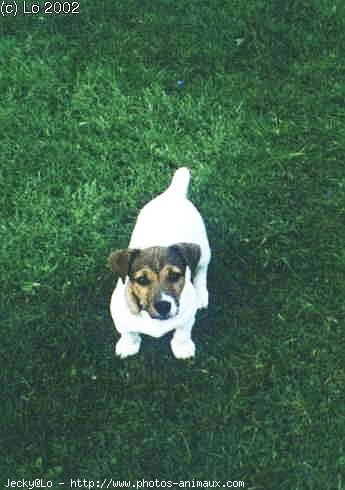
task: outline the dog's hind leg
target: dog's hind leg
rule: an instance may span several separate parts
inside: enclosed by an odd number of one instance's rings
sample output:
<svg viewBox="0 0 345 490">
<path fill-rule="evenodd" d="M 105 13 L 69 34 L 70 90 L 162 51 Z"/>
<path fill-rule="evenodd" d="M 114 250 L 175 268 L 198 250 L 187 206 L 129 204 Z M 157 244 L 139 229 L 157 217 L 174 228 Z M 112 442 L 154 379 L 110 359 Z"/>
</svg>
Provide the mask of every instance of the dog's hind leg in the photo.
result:
<svg viewBox="0 0 345 490">
<path fill-rule="evenodd" d="M 209 296 L 207 286 L 207 273 L 208 265 L 200 266 L 197 271 L 193 280 L 193 284 L 196 291 L 198 309 L 204 308 L 208 308 L 208 302 Z"/>
</svg>

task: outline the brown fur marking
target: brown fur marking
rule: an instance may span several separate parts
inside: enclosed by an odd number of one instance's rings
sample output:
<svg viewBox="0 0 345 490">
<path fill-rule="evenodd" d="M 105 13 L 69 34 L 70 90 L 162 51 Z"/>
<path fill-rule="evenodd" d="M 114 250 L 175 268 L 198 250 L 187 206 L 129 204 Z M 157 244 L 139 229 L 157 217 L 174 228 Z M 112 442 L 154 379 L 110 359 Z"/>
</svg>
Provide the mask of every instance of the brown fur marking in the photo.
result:
<svg viewBox="0 0 345 490">
<path fill-rule="evenodd" d="M 152 247 L 144 249 L 127 249 L 119 250 L 110 254 L 108 261 L 109 267 L 115 272 L 119 274 L 124 282 L 127 275 L 130 277 L 126 287 L 126 296 L 129 308 L 134 314 L 138 314 L 142 308 L 145 310 L 154 318 L 158 318 L 159 315 L 155 308 L 155 303 L 161 299 L 163 292 L 173 298 L 178 308 L 180 298 L 185 282 L 185 276 L 186 266 L 189 266 L 193 275 L 200 259 L 200 248 L 198 245 L 186 243 L 179 243 L 169 247 Z"/>
<path fill-rule="evenodd" d="M 113 252 L 109 255 L 107 263 L 109 268 L 114 272 L 120 275 L 121 278 L 124 284 L 125 281 L 125 277 L 130 273 L 131 265 L 135 257 L 140 253 L 140 249 L 122 249 Z"/>
<path fill-rule="evenodd" d="M 184 286 L 185 280 L 184 276 L 185 272 L 185 266 L 181 258 L 171 253 L 170 247 L 152 247 L 147 249 L 141 250 L 140 254 L 135 257 L 132 264 L 130 278 L 127 287 L 127 297 L 129 306 L 133 313 L 138 313 L 140 308 L 146 310 L 153 317 L 160 317 L 154 306 L 156 302 L 160 300 L 162 293 L 167 294 L 173 298 L 178 306 L 180 296 Z M 149 284 L 142 285 L 137 281 L 143 277 Z M 179 274 L 177 280 L 172 274 Z"/>
</svg>

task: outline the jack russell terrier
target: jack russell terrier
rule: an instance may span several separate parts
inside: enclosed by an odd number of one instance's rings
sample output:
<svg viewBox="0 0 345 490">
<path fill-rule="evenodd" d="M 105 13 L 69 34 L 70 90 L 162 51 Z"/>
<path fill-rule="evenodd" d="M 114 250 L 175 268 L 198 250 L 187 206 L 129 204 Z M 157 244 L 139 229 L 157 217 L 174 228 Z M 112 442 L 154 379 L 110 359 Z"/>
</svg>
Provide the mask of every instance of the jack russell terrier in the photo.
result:
<svg viewBox="0 0 345 490">
<path fill-rule="evenodd" d="M 171 341 L 172 352 L 176 358 L 184 359 L 195 356 L 195 345 L 191 337 L 191 333 L 197 310 L 208 306 L 207 269 L 211 256 L 211 252 L 203 219 L 195 207 L 187 197 L 187 193 L 190 179 L 190 171 L 183 167 L 177 170 L 169 187 L 162 193 L 145 205 L 139 213 L 128 248 L 112 252 L 108 259 L 108 264 L 112 271 L 120 275 L 111 299 L 110 311 L 117 330 L 121 335 L 116 345 L 116 354 L 122 358 L 139 353 L 142 333 L 157 338 L 175 330 Z"/>
</svg>

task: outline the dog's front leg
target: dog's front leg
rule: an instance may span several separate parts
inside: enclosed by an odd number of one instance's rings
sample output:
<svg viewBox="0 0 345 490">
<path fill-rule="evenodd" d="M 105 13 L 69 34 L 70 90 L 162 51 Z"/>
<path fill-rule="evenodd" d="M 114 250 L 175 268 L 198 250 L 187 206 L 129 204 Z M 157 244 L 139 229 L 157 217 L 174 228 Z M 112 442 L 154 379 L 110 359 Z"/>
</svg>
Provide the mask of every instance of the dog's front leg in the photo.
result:
<svg viewBox="0 0 345 490">
<path fill-rule="evenodd" d="M 141 339 L 140 335 L 136 333 L 127 332 L 122 334 L 116 345 L 116 353 L 119 357 L 124 358 L 138 353 L 140 348 L 141 343 Z"/>
<path fill-rule="evenodd" d="M 195 345 L 191 337 L 191 332 L 195 321 L 195 317 L 192 320 L 185 325 L 177 328 L 174 333 L 173 337 L 171 341 L 171 348 L 175 358 L 180 359 L 186 359 L 195 356 Z"/>
</svg>

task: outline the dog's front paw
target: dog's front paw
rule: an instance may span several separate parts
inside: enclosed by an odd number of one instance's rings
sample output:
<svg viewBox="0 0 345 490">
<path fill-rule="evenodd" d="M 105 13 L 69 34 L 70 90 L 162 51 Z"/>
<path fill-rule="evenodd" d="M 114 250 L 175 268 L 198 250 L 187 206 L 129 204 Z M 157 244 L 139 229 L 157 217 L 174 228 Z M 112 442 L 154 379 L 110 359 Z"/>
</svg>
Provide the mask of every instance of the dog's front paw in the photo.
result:
<svg viewBox="0 0 345 490">
<path fill-rule="evenodd" d="M 171 341 L 171 348 L 175 358 L 180 359 L 187 359 L 195 356 L 195 343 L 190 339 L 186 341 L 182 342 L 177 340 L 173 338 Z"/>
<path fill-rule="evenodd" d="M 139 352 L 141 343 L 141 338 L 138 336 L 137 338 L 133 339 L 125 337 L 122 336 L 117 343 L 115 351 L 116 351 L 116 355 L 123 359 L 124 358 L 137 354 Z"/>
</svg>

